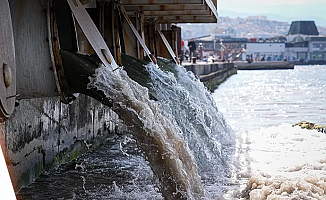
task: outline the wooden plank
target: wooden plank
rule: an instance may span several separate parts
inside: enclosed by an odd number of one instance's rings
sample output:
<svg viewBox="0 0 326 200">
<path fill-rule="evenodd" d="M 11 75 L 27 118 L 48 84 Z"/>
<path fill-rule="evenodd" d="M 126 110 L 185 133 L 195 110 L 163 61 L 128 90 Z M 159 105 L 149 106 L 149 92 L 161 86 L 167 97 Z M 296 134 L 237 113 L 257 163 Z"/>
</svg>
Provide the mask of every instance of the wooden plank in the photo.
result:
<svg viewBox="0 0 326 200">
<path fill-rule="evenodd" d="M 117 65 L 113 57 L 102 36 L 96 26 L 87 12 L 79 0 L 67 0 L 70 7 L 75 17 L 83 32 L 93 48 L 96 53 L 102 62 L 106 67 L 113 65 L 112 69 L 117 67 Z M 108 56 L 111 63 L 111 65 L 104 54 L 103 56 L 103 50 L 107 52 L 107 56 Z"/>
</svg>

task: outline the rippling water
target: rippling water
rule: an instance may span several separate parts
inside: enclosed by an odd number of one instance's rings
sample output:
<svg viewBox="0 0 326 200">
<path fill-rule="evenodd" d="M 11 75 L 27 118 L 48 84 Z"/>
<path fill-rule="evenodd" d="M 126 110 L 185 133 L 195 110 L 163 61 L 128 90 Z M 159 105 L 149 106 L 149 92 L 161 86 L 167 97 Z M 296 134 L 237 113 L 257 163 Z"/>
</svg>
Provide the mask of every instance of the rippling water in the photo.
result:
<svg viewBox="0 0 326 200">
<path fill-rule="evenodd" d="M 293 124 L 303 120 L 321 124 L 325 123 L 326 119 L 326 66 L 295 66 L 295 70 L 267 70 L 245 71 L 239 70 L 237 74 L 231 77 L 225 82 L 213 93 L 213 97 L 217 104 L 219 109 L 223 114 L 231 125 L 233 129 L 248 130 L 254 130 L 258 128 L 274 126 L 284 123 L 289 123 Z"/>
</svg>

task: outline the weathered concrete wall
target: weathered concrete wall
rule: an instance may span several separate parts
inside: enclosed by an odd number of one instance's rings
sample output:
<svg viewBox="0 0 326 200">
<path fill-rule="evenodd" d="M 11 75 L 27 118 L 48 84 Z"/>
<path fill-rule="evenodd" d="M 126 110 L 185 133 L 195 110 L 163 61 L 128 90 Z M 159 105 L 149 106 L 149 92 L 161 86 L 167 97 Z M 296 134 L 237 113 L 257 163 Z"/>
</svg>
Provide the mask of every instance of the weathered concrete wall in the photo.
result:
<svg viewBox="0 0 326 200">
<path fill-rule="evenodd" d="M 15 190 L 17 190 L 22 186 L 26 185 L 35 179 L 45 170 L 47 170 L 57 165 L 71 160 L 84 151 L 91 145 L 91 148 L 98 146 L 109 133 L 115 131 L 120 128 L 118 116 L 111 110 L 97 101 L 81 94 L 72 105 L 67 105 L 60 102 L 59 97 L 44 98 L 25 100 L 20 100 L 20 105 L 16 107 L 13 114 L 2 126 L 1 140 L 4 153 Z"/>
<path fill-rule="evenodd" d="M 204 83 L 209 90 L 214 90 L 217 85 L 221 83 L 227 78 L 232 75 L 237 73 L 237 68 L 235 68 L 234 63 L 212 63 L 208 64 L 196 64 L 186 65 L 185 68 L 189 71 L 191 71 L 199 77 L 202 82 L 204 82 Z"/>
</svg>

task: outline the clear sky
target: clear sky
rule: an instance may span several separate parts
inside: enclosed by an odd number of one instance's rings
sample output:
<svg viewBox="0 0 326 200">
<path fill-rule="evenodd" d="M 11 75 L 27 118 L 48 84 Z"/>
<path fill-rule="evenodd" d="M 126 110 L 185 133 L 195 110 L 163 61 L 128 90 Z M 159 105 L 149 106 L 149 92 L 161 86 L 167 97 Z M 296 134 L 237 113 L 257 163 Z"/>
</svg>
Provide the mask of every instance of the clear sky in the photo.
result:
<svg viewBox="0 0 326 200">
<path fill-rule="evenodd" d="M 252 15 L 267 15 L 270 19 L 270 16 L 278 16 L 278 20 L 283 17 L 284 21 L 299 20 L 314 20 L 322 22 L 325 21 L 326 25 L 326 0 L 218 0 L 218 9 L 222 15 L 225 13 L 231 13 L 222 11 L 229 11 L 237 13 L 247 14 Z"/>
</svg>

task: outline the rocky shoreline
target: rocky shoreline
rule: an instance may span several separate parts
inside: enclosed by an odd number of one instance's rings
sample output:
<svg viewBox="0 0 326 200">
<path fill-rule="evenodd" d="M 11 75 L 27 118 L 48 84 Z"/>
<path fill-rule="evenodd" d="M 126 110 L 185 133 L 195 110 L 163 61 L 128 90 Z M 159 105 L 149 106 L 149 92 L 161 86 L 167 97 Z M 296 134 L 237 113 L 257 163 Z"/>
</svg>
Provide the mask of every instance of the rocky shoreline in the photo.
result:
<svg viewBox="0 0 326 200">
<path fill-rule="evenodd" d="M 326 126 L 324 125 L 317 125 L 317 124 L 306 121 L 302 121 L 293 125 L 294 126 L 299 126 L 303 129 L 316 130 L 323 133 L 326 133 Z"/>
</svg>

